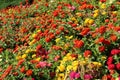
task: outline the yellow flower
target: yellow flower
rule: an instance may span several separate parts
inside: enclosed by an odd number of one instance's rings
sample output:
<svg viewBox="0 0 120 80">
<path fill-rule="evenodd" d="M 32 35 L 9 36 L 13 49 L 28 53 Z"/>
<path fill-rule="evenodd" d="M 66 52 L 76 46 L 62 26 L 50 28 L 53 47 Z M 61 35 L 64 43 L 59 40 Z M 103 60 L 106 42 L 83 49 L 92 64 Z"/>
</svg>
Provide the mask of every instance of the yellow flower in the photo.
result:
<svg viewBox="0 0 120 80">
<path fill-rule="evenodd" d="M 34 60 L 40 61 L 41 58 L 39 57 Z"/>
<path fill-rule="evenodd" d="M 97 65 L 99 63 L 97 62 L 91 62 L 95 65 Z"/>
<path fill-rule="evenodd" d="M 76 21 L 76 18 L 74 17 L 71 18 L 72 21 Z"/>
<path fill-rule="evenodd" d="M 96 13 L 92 15 L 94 16 L 92 17 L 96 18 L 98 15 L 98 13 Z"/>
<path fill-rule="evenodd" d="M 23 54 L 22 57 L 24 60 L 27 56 L 27 54 Z"/>
<path fill-rule="evenodd" d="M 88 18 L 86 19 L 85 19 L 84 23 L 87 24 L 88 24 L 88 23 L 90 19 Z"/>
<path fill-rule="evenodd" d="M 102 3 L 100 7 L 103 9 L 107 8 L 106 7 L 106 4 L 103 3 L 103 5 Z"/>
<path fill-rule="evenodd" d="M 59 75 L 58 73 L 58 79 L 56 80 L 64 80 L 65 76 L 64 73 L 60 73 Z"/>
<path fill-rule="evenodd" d="M 38 34 L 33 33 L 35 34 L 32 34 L 32 38 L 33 38 Z"/>
<path fill-rule="evenodd" d="M 58 38 L 54 41 L 56 41 L 57 44 L 60 40 L 60 38 Z"/>
<path fill-rule="evenodd" d="M 70 71 L 72 69 L 72 65 L 68 65 L 67 67 L 67 71 Z"/>
<path fill-rule="evenodd" d="M 71 39 L 73 38 L 73 35 L 72 35 L 68 38 Z"/>
<path fill-rule="evenodd" d="M 16 56 L 16 58 L 17 60 L 21 59 L 21 56 Z"/>
<path fill-rule="evenodd" d="M 63 72 L 65 70 L 65 66 L 64 65 L 60 65 L 59 67 L 58 65 L 58 69 L 61 71 L 59 72 Z"/>
<path fill-rule="evenodd" d="M 29 41 L 29 45 L 33 45 L 36 41 L 34 38 L 30 43 Z"/>
<path fill-rule="evenodd" d="M 66 56 L 63 58 L 63 62 L 69 61 L 68 60 L 68 58 Z"/>
<path fill-rule="evenodd" d="M 117 15 L 117 11 L 113 11 L 112 14 Z"/>
<path fill-rule="evenodd" d="M 78 66 L 73 66 L 73 70 L 76 71 L 78 68 Z"/>
<path fill-rule="evenodd" d="M 101 67 L 103 65 L 100 63 L 98 63 L 98 67 Z"/>
<path fill-rule="evenodd" d="M 66 57 L 71 56 L 71 53 L 67 53 Z"/>
<path fill-rule="evenodd" d="M 99 13 L 99 10 L 97 9 L 93 11 L 95 13 Z"/>
<path fill-rule="evenodd" d="M 66 39 L 69 39 L 69 36 L 65 36 Z"/>
<path fill-rule="evenodd" d="M 107 58 L 104 56 L 102 56 L 101 59 L 104 60 Z"/>
<path fill-rule="evenodd" d="M 85 61 L 80 61 L 80 65 L 86 65 L 88 63 Z"/>
<path fill-rule="evenodd" d="M 80 61 L 73 61 L 72 64 L 74 66 L 78 66 L 79 62 Z"/>
<path fill-rule="evenodd" d="M 37 30 L 37 32 L 40 32 L 42 30 Z"/>
<path fill-rule="evenodd" d="M 35 58 L 36 56 L 36 54 L 34 54 L 33 53 L 32 58 Z"/>
<path fill-rule="evenodd" d="M 91 25 L 94 23 L 94 20 L 90 19 L 88 23 Z"/>
<path fill-rule="evenodd" d="M 83 56 L 79 55 L 78 54 L 78 58 L 81 58 Z"/>
<path fill-rule="evenodd" d="M 32 50 L 28 49 L 24 52 L 28 54 L 28 53 Z"/>
<path fill-rule="evenodd" d="M 106 15 L 106 12 L 104 11 L 100 14 L 105 15 Z"/>
</svg>

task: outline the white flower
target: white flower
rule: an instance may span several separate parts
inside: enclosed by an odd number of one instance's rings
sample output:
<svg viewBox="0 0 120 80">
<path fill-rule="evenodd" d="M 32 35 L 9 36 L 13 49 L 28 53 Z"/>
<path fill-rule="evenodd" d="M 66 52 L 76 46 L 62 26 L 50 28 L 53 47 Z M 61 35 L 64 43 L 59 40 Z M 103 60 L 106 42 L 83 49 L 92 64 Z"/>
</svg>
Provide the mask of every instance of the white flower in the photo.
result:
<svg viewBox="0 0 120 80">
<path fill-rule="evenodd" d="M 116 0 L 109 0 L 109 4 L 111 4 Z"/>
<path fill-rule="evenodd" d="M 3 59 L 0 59 L 0 63 L 2 60 Z"/>
</svg>

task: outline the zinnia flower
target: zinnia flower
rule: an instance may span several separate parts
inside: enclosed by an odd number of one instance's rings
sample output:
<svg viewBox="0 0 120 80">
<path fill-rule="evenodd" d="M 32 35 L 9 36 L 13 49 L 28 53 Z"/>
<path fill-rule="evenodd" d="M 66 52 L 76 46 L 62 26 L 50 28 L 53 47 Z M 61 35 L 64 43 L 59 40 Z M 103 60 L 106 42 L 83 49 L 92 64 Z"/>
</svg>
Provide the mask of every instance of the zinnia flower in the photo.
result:
<svg viewBox="0 0 120 80">
<path fill-rule="evenodd" d="M 84 77 L 84 79 L 86 79 L 90 80 L 94 77 L 89 74 L 85 74 Z"/>
</svg>

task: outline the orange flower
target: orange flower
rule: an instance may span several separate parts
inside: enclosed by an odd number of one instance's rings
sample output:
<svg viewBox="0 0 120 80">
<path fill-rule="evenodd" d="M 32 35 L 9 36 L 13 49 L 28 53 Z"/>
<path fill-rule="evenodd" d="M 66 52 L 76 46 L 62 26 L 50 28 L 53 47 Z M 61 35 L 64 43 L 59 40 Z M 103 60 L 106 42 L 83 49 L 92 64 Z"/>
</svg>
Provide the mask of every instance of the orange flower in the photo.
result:
<svg viewBox="0 0 120 80">
<path fill-rule="evenodd" d="M 111 35 L 110 37 L 111 41 L 116 41 L 117 40 L 117 36 L 115 35 Z"/>
<path fill-rule="evenodd" d="M 8 66 L 8 67 L 1 76 L 0 79 L 4 79 L 10 72 L 12 69 L 12 65 Z"/>
<path fill-rule="evenodd" d="M 26 74 L 27 76 L 31 76 L 33 71 L 30 69 L 28 70 L 27 70 Z"/>
</svg>

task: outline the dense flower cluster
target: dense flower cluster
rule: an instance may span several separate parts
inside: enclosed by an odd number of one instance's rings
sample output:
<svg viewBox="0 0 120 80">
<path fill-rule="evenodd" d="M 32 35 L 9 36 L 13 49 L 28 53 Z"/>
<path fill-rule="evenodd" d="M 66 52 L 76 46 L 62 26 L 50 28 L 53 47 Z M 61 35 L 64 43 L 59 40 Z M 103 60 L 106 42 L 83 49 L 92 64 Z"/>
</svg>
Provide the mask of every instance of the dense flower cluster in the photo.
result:
<svg viewBox="0 0 120 80">
<path fill-rule="evenodd" d="M 120 74 L 120 56 L 119 58 L 120 52 L 120 12 L 120 2 L 116 0 L 48 0 L 34 0 L 32 5 L 28 4 L 28 0 L 25 0 L 27 4 L 23 5 L 22 3 L 18 6 L 8 8 L 0 10 L 0 68 L 0 79 L 11 80 L 69 80 L 98 80 L 96 79 L 105 80 L 119 80 Z"/>
</svg>

